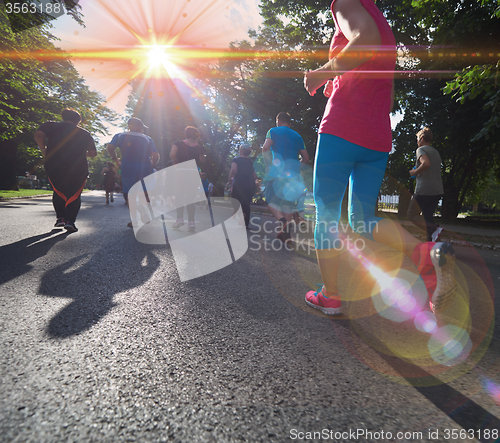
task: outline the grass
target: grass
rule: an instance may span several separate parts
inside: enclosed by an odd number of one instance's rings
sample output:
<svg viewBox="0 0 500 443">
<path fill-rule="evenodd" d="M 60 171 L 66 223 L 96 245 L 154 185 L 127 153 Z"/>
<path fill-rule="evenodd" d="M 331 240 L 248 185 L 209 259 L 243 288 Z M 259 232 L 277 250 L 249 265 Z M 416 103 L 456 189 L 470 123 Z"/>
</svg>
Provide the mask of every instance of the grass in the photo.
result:
<svg viewBox="0 0 500 443">
<path fill-rule="evenodd" d="M 52 195 L 52 190 L 34 189 L 20 189 L 19 191 L 11 190 L 0 190 L 0 199 L 7 199 L 5 200 L 11 199 L 15 197 L 26 197 L 42 195 Z"/>
</svg>

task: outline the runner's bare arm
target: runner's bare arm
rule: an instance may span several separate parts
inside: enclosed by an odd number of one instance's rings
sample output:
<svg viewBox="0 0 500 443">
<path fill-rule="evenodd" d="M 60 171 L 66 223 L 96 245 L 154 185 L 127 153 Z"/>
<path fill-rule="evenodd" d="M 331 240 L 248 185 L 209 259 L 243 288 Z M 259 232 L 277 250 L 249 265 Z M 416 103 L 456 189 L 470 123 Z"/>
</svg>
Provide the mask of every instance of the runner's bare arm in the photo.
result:
<svg viewBox="0 0 500 443">
<path fill-rule="evenodd" d="M 321 67 L 313 71 L 306 73 L 304 80 L 304 87 L 310 95 L 314 95 L 316 91 L 330 79 L 347 71 L 354 69 L 373 57 L 374 53 L 380 48 L 381 38 L 378 28 L 374 20 L 368 12 L 361 4 L 359 0 L 336 0 L 334 7 L 334 13 L 340 28 L 345 37 L 349 42 L 342 50 L 338 56 L 330 60 Z"/>
<path fill-rule="evenodd" d="M 301 157 L 301 163 L 305 164 L 309 164 L 308 163 L 310 159 L 306 149 L 303 149 L 299 151 L 299 153 Z"/>
<path fill-rule="evenodd" d="M 177 155 L 178 149 L 177 145 L 173 144 L 171 149 L 170 156 L 170 157 L 174 164 L 176 164 L 178 163 L 177 159 Z"/>
<path fill-rule="evenodd" d="M 116 154 L 116 146 L 110 143 L 107 146 L 107 150 L 113 161 L 119 166 L 121 165 L 121 163 Z"/>
<path fill-rule="evenodd" d="M 43 131 L 37 130 L 34 135 L 34 138 L 43 157 L 45 157 L 46 153 L 46 147 L 45 143 L 46 135 Z"/>
<path fill-rule="evenodd" d="M 431 165 L 430 159 L 429 158 L 426 154 L 422 154 L 418 159 L 420 163 L 419 167 L 411 171 L 410 170 L 410 175 L 414 175 L 412 176 L 418 175 L 426 171 Z"/>
<path fill-rule="evenodd" d="M 228 184 L 231 183 L 232 180 L 237 173 L 238 171 L 238 167 L 236 163 L 234 162 L 232 162 L 231 167 L 231 169 L 229 173 L 228 180 Z"/>
<path fill-rule="evenodd" d="M 265 162 L 266 166 L 266 170 L 271 165 L 272 161 L 271 147 L 273 143 L 272 139 L 268 138 L 266 138 L 265 142 L 262 148 L 263 155 Z"/>
<path fill-rule="evenodd" d="M 160 157 L 158 152 L 152 152 L 151 155 L 151 161 L 153 168 L 158 162 Z"/>
<path fill-rule="evenodd" d="M 204 163 L 206 160 L 206 154 L 203 152 L 202 152 L 199 157 L 199 161 L 202 163 Z"/>
</svg>

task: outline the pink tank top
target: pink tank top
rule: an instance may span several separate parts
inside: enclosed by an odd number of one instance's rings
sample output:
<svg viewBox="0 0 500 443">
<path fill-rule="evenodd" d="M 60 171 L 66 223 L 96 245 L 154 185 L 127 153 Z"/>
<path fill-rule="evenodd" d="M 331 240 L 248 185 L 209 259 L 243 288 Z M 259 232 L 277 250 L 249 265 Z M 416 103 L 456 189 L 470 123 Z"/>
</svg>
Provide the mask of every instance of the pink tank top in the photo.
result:
<svg viewBox="0 0 500 443">
<path fill-rule="evenodd" d="M 376 52 L 373 57 L 356 68 L 333 79 L 333 91 L 327 103 L 321 124 L 318 132 L 338 136 L 350 142 L 372 150 L 390 152 L 392 145 L 392 139 L 390 118 L 391 96 L 392 84 L 396 60 L 396 49 L 394 36 L 384 16 L 371 0 L 360 0 L 362 5 L 374 19 L 378 27 L 381 37 L 381 47 L 374 48 Z M 334 0 L 330 6 L 336 25 L 336 30 L 330 46 L 330 59 L 336 56 L 344 47 L 349 42 L 341 31 L 333 13 Z"/>
</svg>

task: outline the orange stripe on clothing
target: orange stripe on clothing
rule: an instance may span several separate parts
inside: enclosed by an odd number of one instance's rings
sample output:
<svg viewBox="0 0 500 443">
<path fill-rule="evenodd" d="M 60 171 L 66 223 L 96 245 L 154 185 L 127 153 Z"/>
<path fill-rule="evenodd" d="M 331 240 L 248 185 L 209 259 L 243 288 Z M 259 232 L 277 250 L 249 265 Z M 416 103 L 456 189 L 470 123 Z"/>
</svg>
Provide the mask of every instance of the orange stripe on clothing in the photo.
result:
<svg viewBox="0 0 500 443">
<path fill-rule="evenodd" d="M 80 189 L 71 197 L 67 200 L 65 206 L 67 206 L 78 198 L 81 194 L 85 185 L 86 181 L 86 179 L 85 179 Z"/>
<path fill-rule="evenodd" d="M 65 201 L 67 201 L 67 199 L 65 195 L 63 193 L 56 189 L 56 188 L 53 184 L 49 176 L 49 181 L 53 189 L 57 194 L 58 195 Z"/>
</svg>

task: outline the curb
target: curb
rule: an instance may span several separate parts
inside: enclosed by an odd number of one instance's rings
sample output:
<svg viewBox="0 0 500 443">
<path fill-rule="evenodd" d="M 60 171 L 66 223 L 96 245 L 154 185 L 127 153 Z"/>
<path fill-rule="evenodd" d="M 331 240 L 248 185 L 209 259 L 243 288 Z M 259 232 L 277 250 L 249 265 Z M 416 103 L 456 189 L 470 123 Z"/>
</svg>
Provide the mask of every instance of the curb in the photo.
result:
<svg viewBox="0 0 500 443">
<path fill-rule="evenodd" d="M 51 194 L 40 194 L 38 195 L 23 196 L 5 197 L 0 197 L 0 202 L 4 202 L 12 200 L 24 199 L 28 199 L 44 197 L 50 197 L 53 195 Z"/>
</svg>

